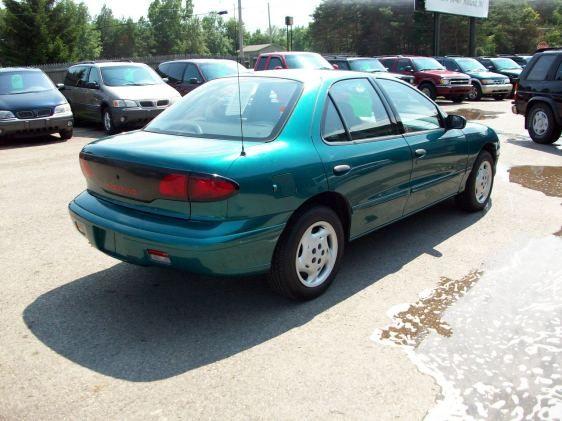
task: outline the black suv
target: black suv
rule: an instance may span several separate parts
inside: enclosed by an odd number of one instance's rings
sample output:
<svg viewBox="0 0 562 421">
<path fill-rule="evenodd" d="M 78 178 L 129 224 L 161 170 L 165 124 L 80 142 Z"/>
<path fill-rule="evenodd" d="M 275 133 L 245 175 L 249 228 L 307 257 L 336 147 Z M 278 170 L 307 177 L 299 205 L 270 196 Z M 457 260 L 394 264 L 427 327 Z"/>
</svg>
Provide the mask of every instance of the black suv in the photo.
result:
<svg viewBox="0 0 562 421">
<path fill-rule="evenodd" d="M 533 141 L 542 144 L 552 144 L 560 137 L 562 130 L 562 48 L 540 50 L 536 53 L 521 75 L 513 106 L 513 112 L 525 116 L 525 127 Z"/>
<path fill-rule="evenodd" d="M 413 76 L 396 73 L 390 73 L 388 69 L 376 58 L 339 56 L 324 56 L 332 65 L 337 65 L 339 70 L 347 70 L 372 73 L 383 72 L 388 73 L 388 74 L 411 84 L 415 84 L 415 79 Z"/>
</svg>

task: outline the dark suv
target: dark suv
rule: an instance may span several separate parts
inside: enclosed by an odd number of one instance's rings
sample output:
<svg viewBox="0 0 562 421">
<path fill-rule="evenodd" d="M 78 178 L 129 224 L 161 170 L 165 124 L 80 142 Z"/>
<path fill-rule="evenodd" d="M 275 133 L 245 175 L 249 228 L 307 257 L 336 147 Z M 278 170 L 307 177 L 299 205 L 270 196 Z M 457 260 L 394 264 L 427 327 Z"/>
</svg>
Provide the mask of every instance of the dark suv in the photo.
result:
<svg viewBox="0 0 562 421">
<path fill-rule="evenodd" d="M 516 84 L 518 83 L 519 77 L 522 71 L 522 67 L 510 58 L 504 57 L 477 57 L 476 59 L 488 70 L 492 72 L 501 74 L 507 76 L 515 89 Z"/>
<path fill-rule="evenodd" d="M 438 97 L 443 97 L 457 103 L 462 102 L 472 89 L 470 78 L 464 74 L 448 70 L 433 58 L 429 57 L 413 56 L 395 56 L 378 58 L 382 64 L 392 72 L 413 76 L 417 87 L 430 98 L 434 100 Z"/>
<path fill-rule="evenodd" d="M 400 79 L 411 84 L 415 84 L 415 78 L 411 75 L 407 75 L 396 73 L 390 73 L 386 67 L 376 58 L 360 57 L 336 56 L 324 56 L 332 65 L 336 65 L 338 69 L 371 73 L 376 73 L 383 72 Z"/>
<path fill-rule="evenodd" d="M 532 55 L 522 54 L 501 54 L 497 56 L 511 59 L 523 68 L 525 68 L 529 63 L 532 58 Z"/>
<path fill-rule="evenodd" d="M 552 144 L 560 137 L 562 130 L 562 48 L 556 49 L 539 50 L 521 74 L 518 88 L 516 92 L 513 108 L 513 112 L 525 116 L 525 127 L 533 141 L 542 144 Z"/>
</svg>

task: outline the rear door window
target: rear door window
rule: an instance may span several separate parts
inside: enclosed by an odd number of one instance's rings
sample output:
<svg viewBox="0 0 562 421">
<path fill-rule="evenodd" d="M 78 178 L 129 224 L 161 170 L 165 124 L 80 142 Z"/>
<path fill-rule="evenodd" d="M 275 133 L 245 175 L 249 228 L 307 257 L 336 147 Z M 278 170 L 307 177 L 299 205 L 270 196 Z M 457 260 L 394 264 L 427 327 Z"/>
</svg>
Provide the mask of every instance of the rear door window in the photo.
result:
<svg viewBox="0 0 562 421">
<path fill-rule="evenodd" d="M 562 62 L 561 62 L 558 68 L 557 73 L 555 79 L 558 81 L 562 81 Z"/>
<path fill-rule="evenodd" d="M 90 67 L 83 67 L 78 73 L 79 78 L 77 86 L 80 87 L 85 87 L 88 81 L 90 69 Z"/>
<path fill-rule="evenodd" d="M 385 79 L 378 79 L 377 82 L 384 90 L 387 96 L 393 103 L 400 117 L 406 133 L 418 132 L 423 131 L 441 129 L 441 118 L 436 106 L 426 97 L 418 91 L 410 87 L 399 82 Z"/>
<path fill-rule="evenodd" d="M 167 73 L 168 77 L 171 81 L 178 82 L 182 81 L 184 72 L 186 67 L 186 63 L 177 62 L 175 63 L 170 63 L 168 68 L 168 72 Z"/>
<path fill-rule="evenodd" d="M 328 142 L 341 142 L 350 140 L 348 136 L 345 128 L 339 114 L 338 113 L 330 96 L 327 101 L 322 130 L 322 138 Z"/>
<path fill-rule="evenodd" d="M 330 94 L 334 101 L 335 105 L 343 118 L 344 123 L 349 130 L 352 140 L 357 140 L 370 139 L 395 134 L 394 126 L 392 124 L 380 98 L 370 82 L 366 79 L 352 79 L 338 82 L 334 84 L 330 90 Z"/>
<path fill-rule="evenodd" d="M 64 84 L 68 86 L 74 86 L 72 87 L 78 86 L 78 83 L 84 74 L 84 73 L 88 68 L 85 66 L 74 66 L 69 69 L 65 78 Z"/>
<path fill-rule="evenodd" d="M 558 56 L 552 55 L 544 55 L 539 57 L 533 66 L 527 77 L 527 80 L 536 81 L 541 81 L 546 80 L 549 71 L 557 57 Z"/>
</svg>

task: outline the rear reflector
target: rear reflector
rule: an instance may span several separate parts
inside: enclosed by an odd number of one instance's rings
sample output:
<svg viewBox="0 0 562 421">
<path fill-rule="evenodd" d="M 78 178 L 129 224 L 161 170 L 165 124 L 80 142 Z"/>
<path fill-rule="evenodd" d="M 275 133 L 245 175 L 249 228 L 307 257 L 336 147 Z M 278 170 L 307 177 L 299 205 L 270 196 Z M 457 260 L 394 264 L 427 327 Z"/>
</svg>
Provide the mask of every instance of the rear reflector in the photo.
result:
<svg viewBox="0 0 562 421">
<path fill-rule="evenodd" d="M 171 264 L 171 260 L 168 254 L 164 252 L 157 250 L 152 249 L 148 249 L 147 251 L 150 258 L 152 260 L 159 263 L 166 264 Z"/>
</svg>

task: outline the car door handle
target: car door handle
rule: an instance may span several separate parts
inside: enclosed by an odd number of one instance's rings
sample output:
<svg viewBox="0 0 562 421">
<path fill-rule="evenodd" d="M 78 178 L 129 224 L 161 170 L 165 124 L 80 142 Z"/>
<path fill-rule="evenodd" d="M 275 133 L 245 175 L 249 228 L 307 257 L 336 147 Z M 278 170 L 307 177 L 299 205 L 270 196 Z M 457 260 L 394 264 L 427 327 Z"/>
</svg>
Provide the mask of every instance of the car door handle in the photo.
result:
<svg viewBox="0 0 562 421">
<path fill-rule="evenodd" d="M 427 153 L 428 152 L 424 149 L 417 149 L 416 151 L 415 149 L 415 154 L 416 158 L 420 158 L 424 157 Z"/>
<path fill-rule="evenodd" d="M 351 168 L 349 165 L 344 164 L 342 165 L 338 165 L 333 168 L 333 171 L 334 175 L 339 176 L 344 175 L 350 172 Z"/>
</svg>

